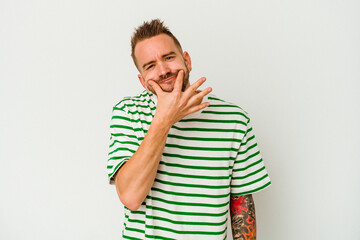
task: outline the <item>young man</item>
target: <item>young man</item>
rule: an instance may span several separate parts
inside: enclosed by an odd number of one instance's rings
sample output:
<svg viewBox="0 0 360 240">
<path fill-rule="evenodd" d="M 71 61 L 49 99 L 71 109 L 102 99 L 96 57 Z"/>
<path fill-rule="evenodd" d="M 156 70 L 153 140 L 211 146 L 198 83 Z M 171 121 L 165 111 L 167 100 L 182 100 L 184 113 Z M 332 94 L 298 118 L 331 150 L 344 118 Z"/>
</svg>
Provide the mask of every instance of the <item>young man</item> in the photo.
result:
<svg viewBox="0 0 360 240">
<path fill-rule="evenodd" d="M 227 214 L 230 209 L 234 239 L 256 239 L 256 226 L 254 202 L 251 194 L 263 189 L 271 184 L 259 152 L 248 114 L 239 107 L 208 94 L 213 90 L 209 87 L 201 91 L 198 89 L 206 79 L 202 78 L 190 85 L 191 60 L 188 52 L 183 52 L 179 42 L 160 20 L 152 20 L 137 28 L 132 38 L 132 57 L 139 72 L 138 78 L 145 89 L 139 96 L 123 98 L 113 109 L 111 128 L 111 140 L 108 164 L 108 174 L 110 183 L 115 183 L 118 196 L 124 205 L 125 219 L 122 238 L 131 239 L 226 239 Z"/>
</svg>

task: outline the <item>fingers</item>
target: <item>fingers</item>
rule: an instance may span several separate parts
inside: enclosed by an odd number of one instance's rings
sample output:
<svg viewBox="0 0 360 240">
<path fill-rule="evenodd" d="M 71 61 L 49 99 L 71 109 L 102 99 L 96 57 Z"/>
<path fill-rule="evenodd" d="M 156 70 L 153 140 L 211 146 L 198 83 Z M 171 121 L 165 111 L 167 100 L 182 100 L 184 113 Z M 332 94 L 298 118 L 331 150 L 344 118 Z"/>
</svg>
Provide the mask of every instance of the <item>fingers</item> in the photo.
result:
<svg viewBox="0 0 360 240">
<path fill-rule="evenodd" d="M 152 81 L 149 81 L 150 86 L 153 88 L 157 96 L 158 95 L 162 92 L 162 91 L 161 87 L 154 81 L 150 80 Z"/>
<path fill-rule="evenodd" d="M 187 115 L 198 111 L 203 109 L 207 107 L 207 105 L 208 107 L 210 103 L 208 102 L 206 102 L 199 105 L 196 105 L 192 107 L 188 110 L 188 114 Z"/>
<path fill-rule="evenodd" d="M 174 86 L 174 90 L 179 91 L 183 90 L 182 89 L 183 82 L 184 72 L 183 70 L 180 70 L 177 75 Z"/>
<path fill-rule="evenodd" d="M 207 80 L 205 79 L 207 78 L 203 77 L 201 78 L 191 85 L 185 92 L 187 94 L 193 95 L 193 91 L 194 92 Z"/>
<path fill-rule="evenodd" d="M 201 103 L 202 99 L 212 91 L 212 89 L 213 88 L 209 87 L 196 94 L 191 97 L 188 102 L 189 105 L 194 105 L 198 103 Z"/>
</svg>

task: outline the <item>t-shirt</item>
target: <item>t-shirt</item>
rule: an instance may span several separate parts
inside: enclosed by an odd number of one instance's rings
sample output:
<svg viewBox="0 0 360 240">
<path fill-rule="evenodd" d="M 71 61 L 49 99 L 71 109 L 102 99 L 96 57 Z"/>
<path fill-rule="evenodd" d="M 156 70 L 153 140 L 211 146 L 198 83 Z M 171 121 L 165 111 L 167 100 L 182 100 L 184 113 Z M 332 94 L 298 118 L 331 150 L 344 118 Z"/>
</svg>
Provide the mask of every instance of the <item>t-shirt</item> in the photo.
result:
<svg viewBox="0 0 360 240">
<path fill-rule="evenodd" d="M 122 234 L 123 239 L 226 239 L 227 231 L 227 214 L 229 210 L 230 195 L 238 196 L 257 192 L 269 186 L 271 182 L 262 160 L 248 114 L 240 107 L 222 100 L 210 94 L 204 101 L 211 102 L 209 106 L 202 110 L 189 115 L 173 125 L 170 129 L 154 183 L 148 195 L 138 210 L 133 211 L 124 206 L 124 224 Z M 109 183 L 114 184 L 113 176 L 116 172 L 135 152 L 143 140 L 148 130 L 156 110 L 156 94 L 145 91 L 134 97 L 126 97 L 113 107 L 108 165 L 107 164 Z"/>
</svg>

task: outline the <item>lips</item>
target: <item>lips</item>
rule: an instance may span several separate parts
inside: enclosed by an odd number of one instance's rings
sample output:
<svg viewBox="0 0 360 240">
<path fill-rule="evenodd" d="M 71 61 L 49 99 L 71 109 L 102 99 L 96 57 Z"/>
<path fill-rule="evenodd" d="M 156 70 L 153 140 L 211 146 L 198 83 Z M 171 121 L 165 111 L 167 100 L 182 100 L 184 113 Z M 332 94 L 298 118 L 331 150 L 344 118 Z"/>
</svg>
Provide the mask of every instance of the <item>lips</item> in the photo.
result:
<svg viewBox="0 0 360 240">
<path fill-rule="evenodd" d="M 166 83 L 171 81 L 175 79 L 176 77 L 177 76 L 173 76 L 168 78 L 167 78 L 160 81 L 159 83 Z"/>
</svg>

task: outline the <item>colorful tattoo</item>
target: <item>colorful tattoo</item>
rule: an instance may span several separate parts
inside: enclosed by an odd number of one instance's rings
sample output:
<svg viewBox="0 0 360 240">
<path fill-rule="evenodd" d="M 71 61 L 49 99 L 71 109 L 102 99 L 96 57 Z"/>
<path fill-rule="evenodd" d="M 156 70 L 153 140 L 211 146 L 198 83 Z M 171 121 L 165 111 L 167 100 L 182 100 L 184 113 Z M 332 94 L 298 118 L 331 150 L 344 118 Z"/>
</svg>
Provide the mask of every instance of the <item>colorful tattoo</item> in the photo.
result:
<svg viewBox="0 0 360 240">
<path fill-rule="evenodd" d="M 230 211 L 232 226 L 233 240 L 256 240 L 256 227 L 255 208 L 253 199 L 251 194 L 243 196 L 231 196 L 230 205 Z"/>
</svg>

